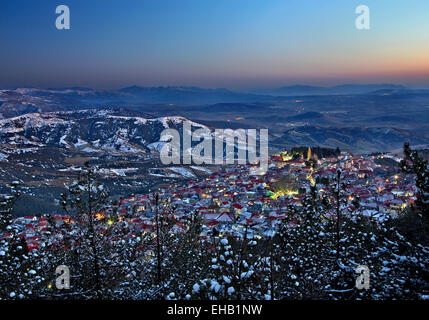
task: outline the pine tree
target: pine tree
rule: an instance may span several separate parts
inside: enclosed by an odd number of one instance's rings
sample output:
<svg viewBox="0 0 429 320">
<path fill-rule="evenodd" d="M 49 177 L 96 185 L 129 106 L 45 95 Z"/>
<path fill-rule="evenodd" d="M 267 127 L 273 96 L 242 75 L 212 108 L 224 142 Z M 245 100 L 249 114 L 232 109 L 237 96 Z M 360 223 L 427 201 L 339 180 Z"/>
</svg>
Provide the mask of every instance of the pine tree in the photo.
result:
<svg viewBox="0 0 429 320">
<path fill-rule="evenodd" d="M 194 284 L 206 275 L 209 268 L 210 257 L 210 253 L 207 245 L 207 241 L 201 238 L 201 234 L 203 226 L 200 214 L 195 211 L 184 217 L 178 222 L 181 231 L 170 235 L 177 238 L 177 242 L 171 252 L 171 262 L 170 266 L 172 275 L 170 279 L 169 286 L 175 294 L 176 298 L 181 298 L 183 299 L 192 297 L 192 291 Z"/>
<path fill-rule="evenodd" d="M 35 252 L 29 252 L 25 238 L 20 235 L 19 231 L 13 223 L 13 206 L 20 193 L 18 189 L 20 184 L 14 181 L 11 185 L 11 194 L 4 195 L 0 196 L 0 219 L 1 224 L 0 233 L 0 299 L 25 299 L 38 297 L 41 285 L 44 279 L 41 275 L 42 268 L 40 263 L 40 256 Z"/>
<path fill-rule="evenodd" d="M 194 284 L 192 289 L 193 297 L 205 299 L 259 299 L 264 296 L 260 285 L 260 281 L 259 277 L 263 259 L 257 239 L 249 235 L 246 228 L 242 236 L 221 234 L 210 240 L 212 245 L 210 266 L 207 273 L 204 273 L 202 279 Z"/>
<path fill-rule="evenodd" d="M 417 151 L 410 149 L 409 143 L 405 143 L 404 148 L 404 154 L 405 158 L 401 162 L 401 167 L 404 172 L 416 175 L 416 186 L 418 189 L 418 195 L 416 203 L 417 208 L 420 210 L 425 219 L 428 219 L 429 211 L 429 166 L 428 161 L 419 156 Z"/>
<path fill-rule="evenodd" d="M 325 286 L 329 284 L 332 261 L 330 261 L 330 256 L 333 251 L 333 243 L 328 232 L 328 226 L 329 222 L 324 215 L 325 211 L 325 206 L 318 196 L 314 185 L 310 192 L 303 201 L 302 207 L 298 207 L 290 206 L 287 217 L 280 226 L 278 235 L 276 237 L 276 245 L 275 247 L 276 259 L 280 267 L 280 273 L 284 276 L 279 280 L 280 294 L 281 298 L 291 299 L 326 298 Z"/>
<path fill-rule="evenodd" d="M 159 194 L 155 194 L 153 201 L 152 211 L 155 215 L 155 223 L 150 232 L 146 232 L 142 240 L 142 244 L 145 254 L 144 262 L 141 270 L 139 282 L 145 289 L 140 291 L 138 299 L 164 299 L 169 298 L 170 294 L 176 295 L 180 295 L 181 290 L 175 292 L 178 288 L 178 281 L 175 271 L 181 267 L 176 257 L 183 251 L 179 244 L 180 235 L 174 230 L 178 221 L 175 215 L 175 208 L 169 199 L 165 199 L 159 196 Z"/>
<path fill-rule="evenodd" d="M 106 242 L 106 238 L 103 238 L 103 234 L 109 228 L 108 223 L 105 219 L 99 219 L 95 215 L 102 213 L 106 207 L 109 194 L 103 185 L 97 182 L 97 168 L 89 166 L 89 163 L 85 163 L 85 167 L 80 173 L 77 181 L 68 187 L 68 192 L 61 195 L 61 205 L 66 213 L 74 219 L 75 223 L 71 229 L 70 248 L 67 254 L 68 261 L 64 265 L 71 264 L 69 268 L 76 278 L 77 290 L 75 294 L 90 298 L 97 298 L 110 293 L 106 286 L 112 284 L 111 280 L 106 278 L 107 273 L 106 269 L 109 263 L 110 254 L 109 249 L 110 244 Z"/>
<path fill-rule="evenodd" d="M 414 210 L 408 211 L 409 217 L 417 213 L 417 219 L 412 219 L 411 223 L 415 224 L 414 231 L 421 233 L 417 236 L 420 241 L 424 241 L 427 246 L 429 238 L 428 233 L 429 235 L 429 165 L 428 161 L 419 156 L 418 152 L 410 148 L 409 143 L 405 143 L 404 148 L 404 159 L 401 161 L 400 166 L 403 172 L 414 175 L 418 192 Z"/>
<path fill-rule="evenodd" d="M 19 182 L 16 181 L 11 184 L 11 195 L 0 195 L 0 231 L 4 232 L 11 228 L 12 221 L 13 215 L 12 217 L 13 206 L 15 202 L 20 195 L 20 193 L 17 189 L 18 185 L 19 187 Z"/>
</svg>

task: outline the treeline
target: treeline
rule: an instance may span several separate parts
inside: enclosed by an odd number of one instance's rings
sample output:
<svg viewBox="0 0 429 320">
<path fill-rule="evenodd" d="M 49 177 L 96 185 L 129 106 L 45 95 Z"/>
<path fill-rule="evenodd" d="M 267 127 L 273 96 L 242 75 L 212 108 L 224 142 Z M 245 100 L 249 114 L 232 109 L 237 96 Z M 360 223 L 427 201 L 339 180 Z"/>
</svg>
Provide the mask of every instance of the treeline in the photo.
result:
<svg viewBox="0 0 429 320">
<path fill-rule="evenodd" d="M 317 155 L 318 158 L 323 158 L 336 157 L 340 156 L 341 152 L 342 151 L 338 148 L 334 149 L 329 148 L 317 147 L 311 147 L 311 154 L 313 155 Z M 289 151 L 294 154 L 299 154 L 303 157 L 305 158 L 307 157 L 308 149 L 310 147 L 294 147 Z"/>
</svg>

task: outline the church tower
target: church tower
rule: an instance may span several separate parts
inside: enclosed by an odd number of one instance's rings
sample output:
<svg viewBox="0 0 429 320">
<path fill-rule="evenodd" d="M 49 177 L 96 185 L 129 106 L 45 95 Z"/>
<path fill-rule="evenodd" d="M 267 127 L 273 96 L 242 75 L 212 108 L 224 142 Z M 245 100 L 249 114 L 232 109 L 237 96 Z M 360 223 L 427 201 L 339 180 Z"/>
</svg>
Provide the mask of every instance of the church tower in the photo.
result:
<svg viewBox="0 0 429 320">
<path fill-rule="evenodd" d="M 310 146 L 309 148 L 308 146 L 307 155 L 307 160 L 310 160 L 312 155 L 311 150 Z"/>
</svg>

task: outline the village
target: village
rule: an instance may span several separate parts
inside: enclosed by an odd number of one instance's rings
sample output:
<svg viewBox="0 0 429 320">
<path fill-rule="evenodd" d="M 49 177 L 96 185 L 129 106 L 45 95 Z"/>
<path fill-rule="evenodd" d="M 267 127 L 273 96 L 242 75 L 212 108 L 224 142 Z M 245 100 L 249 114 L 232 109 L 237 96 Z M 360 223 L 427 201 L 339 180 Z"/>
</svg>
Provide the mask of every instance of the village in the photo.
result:
<svg viewBox="0 0 429 320">
<path fill-rule="evenodd" d="M 321 196 L 329 191 L 327 181 L 335 181 L 339 171 L 341 176 L 341 183 L 344 187 L 343 194 L 348 204 L 341 211 L 358 214 L 381 221 L 387 217 L 397 217 L 416 200 L 416 187 L 412 177 L 400 172 L 399 167 L 377 164 L 385 158 L 395 161 L 401 160 L 390 154 L 368 155 L 354 155 L 343 151 L 338 157 L 320 158 L 312 154 L 309 147 L 307 154 L 300 157 L 293 156 L 286 151 L 270 156 L 268 172 L 263 176 L 250 175 L 251 165 L 231 165 L 222 167 L 218 172 L 213 172 L 198 180 L 190 180 L 185 184 L 178 183 L 165 186 L 154 192 L 146 194 L 137 194 L 126 198 L 122 198 L 115 209 L 109 208 L 94 215 L 94 219 L 103 220 L 109 226 L 119 221 L 125 221 L 131 231 L 130 237 L 148 234 L 155 236 L 156 214 L 155 196 L 164 204 L 173 209 L 173 216 L 176 222 L 169 231 L 172 234 L 184 232 L 182 221 L 193 215 L 198 215 L 201 219 L 203 226 L 200 236 L 206 238 L 214 234 L 221 236 L 226 235 L 253 238 L 271 237 L 276 233 L 277 227 L 288 214 L 291 207 L 299 207 L 313 185 Z M 74 217 L 65 215 L 43 216 L 28 216 L 13 219 L 13 225 L 18 232 L 17 236 L 25 239 L 29 250 L 39 249 L 47 241 L 52 239 L 50 223 L 60 226 L 74 223 Z M 11 236 L 8 232 L 0 236 L 6 238 Z M 326 212 L 325 216 L 336 215 L 332 212 Z"/>
</svg>

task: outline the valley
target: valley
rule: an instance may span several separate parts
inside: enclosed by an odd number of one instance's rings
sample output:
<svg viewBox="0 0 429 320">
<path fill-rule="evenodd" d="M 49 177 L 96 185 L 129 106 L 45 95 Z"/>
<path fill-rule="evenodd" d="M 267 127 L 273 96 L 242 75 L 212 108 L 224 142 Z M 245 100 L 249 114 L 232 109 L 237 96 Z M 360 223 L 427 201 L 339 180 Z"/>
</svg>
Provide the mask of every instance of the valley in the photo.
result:
<svg viewBox="0 0 429 320">
<path fill-rule="evenodd" d="M 283 91 L 251 93 L 234 92 L 224 89 L 204 89 L 193 87 L 159 87 L 153 88 L 131 87 L 119 90 L 96 90 L 84 88 L 38 89 L 34 88 L 0 89 L 0 186 L 15 180 L 25 185 L 25 196 L 17 211 L 17 215 L 25 215 L 31 206 L 36 206 L 36 215 L 51 210 L 61 212 L 57 200 L 67 184 L 73 182 L 86 161 L 99 167 L 103 181 L 117 198 L 135 194 L 145 194 L 161 186 L 174 182 L 184 182 L 206 176 L 218 168 L 211 166 L 186 166 L 166 167 L 160 162 L 159 151 L 164 143 L 159 138 L 163 129 L 172 128 L 181 131 L 183 121 L 191 119 L 193 128 L 269 129 L 269 146 L 271 154 L 298 146 L 336 148 L 356 154 L 368 154 L 376 152 L 401 152 L 405 140 L 422 150 L 429 147 L 429 95 L 427 91 L 409 90 L 404 87 L 381 85 L 377 87 L 347 86 L 323 91 L 293 87 Z"/>
</svg>

